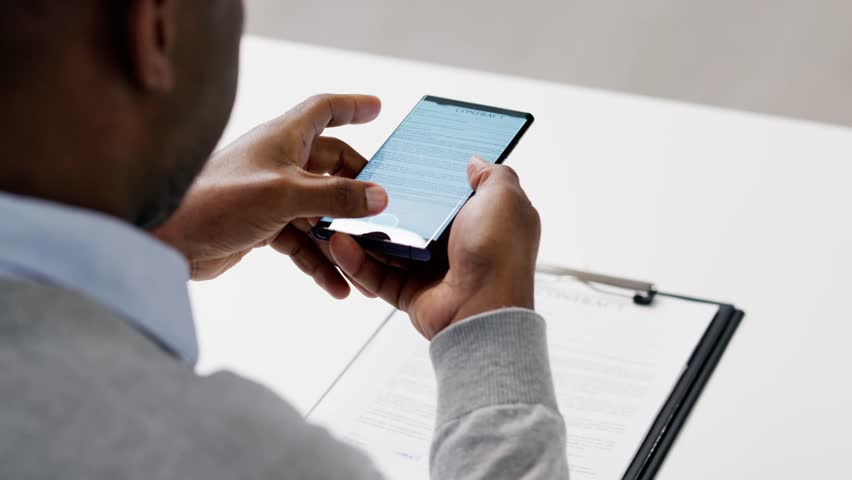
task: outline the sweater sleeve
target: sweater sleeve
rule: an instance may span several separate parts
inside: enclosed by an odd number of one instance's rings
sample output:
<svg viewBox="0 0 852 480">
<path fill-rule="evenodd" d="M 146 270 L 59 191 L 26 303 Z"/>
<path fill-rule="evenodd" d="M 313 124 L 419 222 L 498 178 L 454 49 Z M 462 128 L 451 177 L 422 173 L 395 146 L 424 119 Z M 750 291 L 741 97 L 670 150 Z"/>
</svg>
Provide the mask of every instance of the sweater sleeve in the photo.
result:
<svg viewBox="0 0 852 480">
<path fill-rule="evenodd" d="M 522 309 L 505 309 L 473 317 L 448 328 L 433 340 L 430 352 L 438 383 L 438 406 L 436 428 L 430 455 L 431 479 L 564 479 L 568 477 L 564 423 L 557 407 L 547 348 L 544 320 L 533 311 Z"/>
</svg>

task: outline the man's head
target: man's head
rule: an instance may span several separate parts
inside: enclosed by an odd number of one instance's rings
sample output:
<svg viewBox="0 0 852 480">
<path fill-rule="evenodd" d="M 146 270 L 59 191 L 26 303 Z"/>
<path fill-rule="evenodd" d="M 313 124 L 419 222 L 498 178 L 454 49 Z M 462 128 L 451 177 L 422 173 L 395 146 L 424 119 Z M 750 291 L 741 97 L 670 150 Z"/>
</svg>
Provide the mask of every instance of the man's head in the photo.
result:
<svg viewBox="0 0 852 480">
<path fill-rule="evenodd" d="M 0 14 L 0 53 L 7 64 L 0 74 L 0 137 L 6 150 L 0 166 L 0 190 L 47 199 L 102 211 L 148 228 L 164 222 L 175 209 L 216 144 L 228 119 L 236 91 L 239 42 L 242 29 L 242 0 L 8 0 Z"/>
</svg>

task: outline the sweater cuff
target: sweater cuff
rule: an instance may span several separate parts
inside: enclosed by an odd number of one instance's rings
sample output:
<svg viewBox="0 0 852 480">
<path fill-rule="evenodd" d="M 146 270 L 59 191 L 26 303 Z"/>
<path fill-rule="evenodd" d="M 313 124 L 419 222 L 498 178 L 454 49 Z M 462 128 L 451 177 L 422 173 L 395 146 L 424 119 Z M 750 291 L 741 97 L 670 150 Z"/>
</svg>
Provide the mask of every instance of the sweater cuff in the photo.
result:
<svg viewBox="0 0 852 480">
<path fill-rule="evenodd" d="M 478 315 L 448 327 L 434 338 L 430 347 L 430 353 L 438 384 L 438 425 L 457 419 L 475 410 L 492 406 L 512 404 L 542 405 L 557 410 L 554 390 L 547 349 L 545 320 L 531 309 L 509 308 Z"/>
</svg>

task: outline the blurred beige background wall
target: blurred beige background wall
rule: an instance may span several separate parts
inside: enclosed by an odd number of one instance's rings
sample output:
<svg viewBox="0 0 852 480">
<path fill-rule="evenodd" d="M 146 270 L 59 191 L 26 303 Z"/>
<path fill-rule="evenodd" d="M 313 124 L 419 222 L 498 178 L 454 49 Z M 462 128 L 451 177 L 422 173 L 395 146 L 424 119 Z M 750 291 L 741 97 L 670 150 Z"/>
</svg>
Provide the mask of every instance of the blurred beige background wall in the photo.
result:
<svg viewBox="0 0 852 480">
<path fill-rule="evenodd" d="M 607 89 L 795 117 L 852 126 L 852 0 L 429 0 L 247 0 L 247 29 L 252 33 L 298 41 Z"/>
</svg>

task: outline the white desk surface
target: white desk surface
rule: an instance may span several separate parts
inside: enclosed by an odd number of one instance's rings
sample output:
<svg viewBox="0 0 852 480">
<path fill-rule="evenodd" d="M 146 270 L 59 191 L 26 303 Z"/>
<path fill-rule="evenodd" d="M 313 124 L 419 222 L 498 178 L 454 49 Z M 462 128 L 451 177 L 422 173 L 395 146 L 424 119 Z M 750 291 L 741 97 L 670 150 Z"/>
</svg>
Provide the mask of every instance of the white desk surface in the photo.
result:
<svg viewBox="0 0 852 480">
<path fill-rule="evenodd" d="M 244 42 L 240 90 L 225 142 L 279 114 L 315 92 L 372 93 L 384 99 L 384 112 L 375 123 L 334 131 L 369 158 L 421 95 L 432 94 L 532 112 L 537 121 L 509 159 L 543 217 L 541 260 L 655 281 L 661 289 L 733 302 L 748 314 L 660 472 L 659 479 L 778 478 L 848 478 L 852 425 L 852 188 L 852 130 L 810 123 L 629 96 L 531 80 L 249 37 Z M 200 371 L 228 368 L 266 384 L 306 412 L 387 313 L 388 307 L 355 294 L 342 303 L 330 299 L 285 259 L 270 251 L 257 251 L 221 279 L 191 286 L 202 352 Z"/>
</svg>

